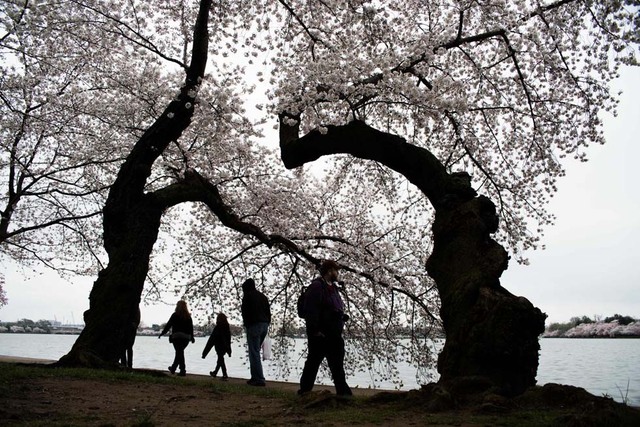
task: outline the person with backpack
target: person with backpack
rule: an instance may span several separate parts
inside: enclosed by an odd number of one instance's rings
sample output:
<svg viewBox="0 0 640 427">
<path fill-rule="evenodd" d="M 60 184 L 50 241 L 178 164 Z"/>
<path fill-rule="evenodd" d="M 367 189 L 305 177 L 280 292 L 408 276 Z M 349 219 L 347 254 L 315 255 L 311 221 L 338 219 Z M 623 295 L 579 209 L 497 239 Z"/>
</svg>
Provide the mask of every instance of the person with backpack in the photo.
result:
<svg viewBox="0 0 640 427">
<path fill-rule="evenodd" d="M 320 267 L 320 276 L 314 279 L 303 295 L 299 311 L 304 316 L 308 341 L 308 353 L 300 381 L 299 395 L 310 392 L 313 388 L 320 365 L 326 357 L 336 390 L 338 396 L 351 396 L 352 392 L 346 381 L 344 367 L 345 345 L 342 335 L 344 323 L 349 318 L 344 312 L 344 304 L 339 292 L 338 285 L 339 265 L 331 260 L 325 260 Z"/>
<path fill-rule="evenodd" d="M 216 320 L 216 324 L 202 352 L 202 360 L 206 357 L 210 351 L 214 346 L 217 356 L 217 363 L 214 371 L 210 371 L 210 375 L 215 378 L 219 370 L 222 369 L 222 380 L 224 381 L 228 380 L 227 370 L 224 358 L 225 352 L 230 358 L 232 353 L 231 346 L 231 338 L 230 327 L 226 315 L 222 313 L 218 313 Z"/>
</svg>

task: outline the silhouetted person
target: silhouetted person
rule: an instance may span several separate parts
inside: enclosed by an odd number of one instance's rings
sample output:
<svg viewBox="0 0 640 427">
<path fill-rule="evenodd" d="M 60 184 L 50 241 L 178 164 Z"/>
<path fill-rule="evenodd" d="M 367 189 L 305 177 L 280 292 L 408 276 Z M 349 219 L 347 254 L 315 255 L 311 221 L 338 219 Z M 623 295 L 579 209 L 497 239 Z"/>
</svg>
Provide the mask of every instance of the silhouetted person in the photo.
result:
<svg viewBox="0 0 640 427">
<path fill-rule="evenodd" d="M 180 370 L 178 376 L 185 376 L 186 372 L 184 351 L 190 342 L 194 344 L 195 340 L 193 333 L 193 322 L 185 301 L 181 300 L 177 302 L 175 311 L 171 316 L 165 327 L 158 337 L 159 338 L 171 329 L 171 334 L 168 340 L 173 344 L 175 351 L 175 356 L 173 364 L 167 368 L 173 375 L 178 367 Z"/>
<path fill-rule="evenodd" d="M 219 370 L 221 369 L 223 374 L 222 379 L 227 380 L 228 378 L 226 366 L 224 358 L 225 352 L 230 357 L 232 353 L 231 348 L 231 338 L 230 327 L 226 315 L 219 313 L 216 319 L 216 324 L 206 344 L 202 354 L 203 359 L 207 356 L 211 349 L 214 347 L 217 355 L 217 363 L 214 371 L 210 371 L 211 377 L 216 377 Z"/>
<path fill-rule="evenodd" d="M 243 321 L 246 331 L 249 356 L 251 379 L 246 383 L 253 386 L 264 386 L 266 385 L 261 362 L 260 353 L 261 346 L 267 334 L 271 318 L 270 306 L 267 297 L 256 289 L 254 280 L 250 278 L 243 283 L 242 288 L 244 293 L 241 308 Z"/>
<path fill-rule="evenodd" d="M 139 325 L 141 316 L 139 307 L 137 313 L 137 317 L 129 324 L 125 333 L 125 347 L 122 354 L 120 362 L 122 366 L 127 367 L 131 369 L 133 364 L 133 348 L 137 334 L 137 330 Z"/>
<path fill-rule="evenodd" d="M 336 390 L 337 395 L 349 396 L 353 393 L 346 382 L 344 367 L 345 346 L 342 334 L 345 321 L 349 319 L 344 313 L 344 305 L 337 286 L 339 266 L 334 261 L 326 260 L 320 266 L 320 276 L 313 280 L 305 294 L 304 301 L 304 310 L 308 343 L 308 354 L 300 381 L 299 395 L 312 391 L 321 362 L 326 357 Z"/>
</svg>

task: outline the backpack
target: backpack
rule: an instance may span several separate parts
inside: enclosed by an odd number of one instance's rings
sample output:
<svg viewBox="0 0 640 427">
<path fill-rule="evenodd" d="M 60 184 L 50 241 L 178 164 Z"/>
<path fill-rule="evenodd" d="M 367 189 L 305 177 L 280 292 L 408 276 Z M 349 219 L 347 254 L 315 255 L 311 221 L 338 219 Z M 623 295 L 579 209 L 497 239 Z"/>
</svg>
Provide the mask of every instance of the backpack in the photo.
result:
<svg viewBox="0 0 640 427">
<path fill-rule="evenodd" d="M 308 290 L 308 286 L 304 287 L 302 287 L 300 294 L 298 297 L 297 302 L 297 313 L 299 317 L 304 319 L 306 316 L 304 309 L 306 298 L 306 294 Z"/>
</svg>

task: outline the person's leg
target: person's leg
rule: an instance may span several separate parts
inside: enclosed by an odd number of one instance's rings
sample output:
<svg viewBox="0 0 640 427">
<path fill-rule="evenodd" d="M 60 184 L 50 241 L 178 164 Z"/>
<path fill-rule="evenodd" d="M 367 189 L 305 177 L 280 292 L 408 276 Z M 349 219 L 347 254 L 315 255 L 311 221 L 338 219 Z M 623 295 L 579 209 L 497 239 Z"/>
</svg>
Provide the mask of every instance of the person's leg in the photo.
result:
<svg viewBox="0 0 640 427">
<path fill-rule="evenodd" d="M 262 335 L 265 328 L 265 323 L 257 323 L 246 328 L 247 340 L 249 356 L 251 378 L 250 381 L 259 384 L 264 384 L 265 380 L 263 373 L 261 360 L 260 359 L 260 347 L 263 339 Z"/>
<path fill-rule="evenodd" d="M 174 359 L 173 363 L 169 366 L 169 370 L 172 374 L 175 373 L 179 363 L 179 346 L 177 340 L 174 339 L 172 344 L 174 348 Z"/>
<path fill-rule="evenodd" d="M 269 324 L 267 323 L 261 323 L 260 338 L 260 347 L 263 344 L 268 332 Z"/>
<path fill-rule="evenodd" d="M 174 346 L 176 353 L 176 359 L 175 357 L 173 368 L 179 367 L 180 371 L 179 375 L 185 375 L 186 371 L 184 351 L 188 344 L 188 341 L 179 339 L 174 341 Z"/>
<path fill-rule="evenodd" d="M 224 353 L 223 353 L 218 356 L 219 362 L 218 362 L 222 370 L 223 378 L 223 379 L 227 379 L 228 378 L 226 365 L 225 362 L 224 357 Z"/>
<path fill-rule="evenodd" d="M 345 354 L 344 345 L 344 339 L 340 336 L 335 336 L 327 338 L 326 353 L 327 361 L 333 380 L 336 390 L 337 395 L 352 395 L 352 392 L 346 381 L 346 375 L 344 369 L 344 358 Z"/>
<path fill-rule="evenodd" d="M 127 353 L 127 361 L 126 359 L 127 366 L 128 368 L 132 368 L 133 364 L 133 347 L 129 347 L 126 351 Z"/>
<path fill-rule="evenodd" d="M 213 375 L 215 377 L 221 368 L 223 364 L 222 357 L 220 354 L 217 354 L 217 360 L 215 369 Z"/>
<path fill-rule="evenodd" d="M 308 352 L 300 381 L 300 388 L 297 394 L 301 394 L 312 390 L 315 382 L 320 365 L 325 356 L 325 338 L 314 336 L 308 336 Z"/>
</svg>

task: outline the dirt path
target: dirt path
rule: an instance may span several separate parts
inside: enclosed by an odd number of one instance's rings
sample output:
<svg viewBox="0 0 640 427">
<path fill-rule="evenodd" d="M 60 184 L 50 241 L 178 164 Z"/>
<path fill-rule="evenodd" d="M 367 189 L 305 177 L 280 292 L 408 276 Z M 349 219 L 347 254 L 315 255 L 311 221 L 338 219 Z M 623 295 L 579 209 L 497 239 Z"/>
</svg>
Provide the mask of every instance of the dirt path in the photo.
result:
<svg viewBox="0 0 640 427">
<path fill-rule="evenodd" d="M 631 408 L 607 398 L 594 396 L 577 387 L 549 384 L 529 390 L 524 394 L 510 400 L 493 394 L 461 396 L 466 399 L 481 398 L 468 404 L 440 405 L 439 409 L 433 406 L 455 398 L 436 386 L 437 393 L 414 393 L 400 392 L 382 393 L 378 390 L 354 389 L 355 398 L 348 399 L 336 397 L 333 387 L 316 386 L 313 393 L 300 397 L 296 395 L 297 384 L 268 381 L 266 387 L 253 387 L 246 384 L 246 379 L 232 378 L 228 382 L 202 375 L 189 375 L 181 377 L 154 370 L 142 370 L 150 376 L 131 376 L 126 372 L 105 375 L 103 371 L 51 371 L 22 367 L 21 363 L 47 363 L 51 361 L 0 356 L 0 425 L 5 426 L 190 426 L 222 426 L 229 427 L 310 425 L 335 426 L 462 426 L 469 427 L 493 425 L 531 427 L 568 425 L 585 426 L 640 426 L 640 409 Z"/>
<path fill-rule="evenodd" d="M 52 360 L 0 355 L 0 362 L 13 363 L 23 363 L 50 364 L 56 362 Z M 287 382 L 267 380 L 267 387 L 296 393 L 300 384 Z M 362 388 L 351 388 L 355 396 L 371 396 L 386 390 Z M 186 378 L 194 380 L 205 381 L 220 381 L 220 378 L 213 378 L 209 375 L 187 374 Z M 335 393 L 335 389 L 333 386 L 315 385 L 313 391 L 327 391 Z M 246 386 L 247 379 L 229 377 L 228 383 Z M 165 371 L 147 369 L 143 369 L 143 371 L 151 372 L 164 373 L 169 374 Z"/>
<path fill-rule="evenodd" d="M 215 386 L 223 383 L 221 379 L 208 376 L 188 374 L 185 378 L 163 372 L 150 370 L 138 370 L 168 379 L 159 383 L 149 382 L 96 380 L 63 376 L 26 378 L 18 384 L 10 384 L 10 393 L 0 401 L 0 425 L 37 425 L 164 426 L 210 426 L 289 425 L 293 424 L 318 425 L 317 411 L 308 410 L 328 405 L 335 408 L 337 399 L 333 387 L 317 386 L 312 394 L 301 398 L 296 395 L 298 384 L 268 381 L 265 388 L 246 385 L 246 379 L 230 378 L 224 384 L 226 392 Z M 19 358 L 0 356 L 0 362 L 34 364 L 50 364 L 50 360 Z M 354 389 L 354 396 L 372 396 L 380 390 Z M 321 423 L 325 425 L 347 425 L 339 421 Z M 394 425 L 393 421 L 389 420 L 385 425 Z"/>
</svg>

